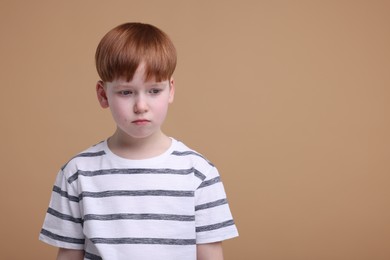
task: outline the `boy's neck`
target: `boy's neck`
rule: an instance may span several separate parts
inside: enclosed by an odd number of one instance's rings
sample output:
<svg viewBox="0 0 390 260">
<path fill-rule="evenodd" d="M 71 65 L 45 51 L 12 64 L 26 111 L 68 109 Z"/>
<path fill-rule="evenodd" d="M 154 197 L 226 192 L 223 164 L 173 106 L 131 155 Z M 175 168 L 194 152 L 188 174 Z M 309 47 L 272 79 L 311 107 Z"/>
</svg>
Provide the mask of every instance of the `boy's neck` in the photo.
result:
<svg viewBox="0 0 390 260">
<path fill-rule="evenodd" d="M 123 158 L 136 160 L 152 158 L 162 154 L 170 147 L 171 143 L 171 139 L 161 132 L 161 131 L 156 133 L 151 136 L 144 138 L 134 138 L 130 137 L 121 131 L 117 129 L 115 133 L 108 139 L 108 145 L 111 151 L 115 154 Z"/>
</svg>

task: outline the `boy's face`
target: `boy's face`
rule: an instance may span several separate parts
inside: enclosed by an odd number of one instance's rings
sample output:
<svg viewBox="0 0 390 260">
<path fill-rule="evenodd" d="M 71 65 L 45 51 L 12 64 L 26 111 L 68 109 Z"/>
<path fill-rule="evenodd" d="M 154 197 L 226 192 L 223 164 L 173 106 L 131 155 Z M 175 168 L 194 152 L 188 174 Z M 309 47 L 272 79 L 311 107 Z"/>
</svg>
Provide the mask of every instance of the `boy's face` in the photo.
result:
<svg viewBox="0 0 390 260">
<path fill-rule="evenodd" d="M 116 123 L 119 131 L 131 138 L 144 138 L 161 133 L 161 127 L 167 114 L 169 104 L 173 102 L 174 94 L 174 84 L 173 79 L 157 82 L 152 77 L 152 80 L 145 81 L 145 69 L 142 63 L 136 71 L 131 81 L 127 81 L 122 79 L 118 79 L 111 82 L 98 82 L 96 88 L 99 101 L 103 108 L 109 107 Z"/>
</svg>

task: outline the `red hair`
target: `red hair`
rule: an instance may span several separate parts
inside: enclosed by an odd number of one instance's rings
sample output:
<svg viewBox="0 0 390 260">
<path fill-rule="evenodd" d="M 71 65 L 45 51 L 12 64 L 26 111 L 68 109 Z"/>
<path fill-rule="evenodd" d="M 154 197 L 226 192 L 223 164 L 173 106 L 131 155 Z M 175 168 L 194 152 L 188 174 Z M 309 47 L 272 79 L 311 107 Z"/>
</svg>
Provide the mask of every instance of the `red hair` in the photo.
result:
<svg viewBox="0 0 390 260">
<path fill-rule="evenodd" d="M 109 82 L 122 77 L 129 81 L 131 81 L 136 70 L 142 62 L 145 64 L 145 76 L 147 81 L 153 78 L 158 82 L 169 79 L 172 75 L 176 66 L 176 50 L 172 42 L 169 38 L 163 31 L 152 25 L 139 23 L 125 23 L 114 28 L 107 33 L 101 40 L 96 50 L 95 59 L 97 71 L 102 81 Z"/>
</svg>

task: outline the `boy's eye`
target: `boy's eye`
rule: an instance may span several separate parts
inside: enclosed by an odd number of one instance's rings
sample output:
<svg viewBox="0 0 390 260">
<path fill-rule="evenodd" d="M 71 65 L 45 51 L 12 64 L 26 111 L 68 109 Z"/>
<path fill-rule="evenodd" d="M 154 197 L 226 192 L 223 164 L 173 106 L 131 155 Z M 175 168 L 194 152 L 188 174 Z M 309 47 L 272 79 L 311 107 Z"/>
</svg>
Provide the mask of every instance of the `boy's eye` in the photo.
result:
<svg viewBox="0 0 390 260">
<path fill-rule="evenodd" d="M 124 91 L 120 91 L 119 93 L 124 96 L 131 95 L 132 93 L 132 91 L 126 90 L 122 90 Z"/>
<path fill-rule="evenodd" d="M 154 94 L 159 94 L 161 91 L 161 89 L 151 89 L 149 92 L 149 93 Z"/>
</svg>

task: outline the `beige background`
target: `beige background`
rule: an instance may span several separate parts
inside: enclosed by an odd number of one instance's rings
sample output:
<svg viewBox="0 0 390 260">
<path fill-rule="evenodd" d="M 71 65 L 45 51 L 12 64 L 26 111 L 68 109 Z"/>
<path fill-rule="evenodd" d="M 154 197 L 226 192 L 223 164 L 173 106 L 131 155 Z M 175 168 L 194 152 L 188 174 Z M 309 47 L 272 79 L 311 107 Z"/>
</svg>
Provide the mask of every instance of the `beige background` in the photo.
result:
<svg viewBox="0 0 390 260">
<path fill-rule="evenodd" d="M 226 259 L 309 260 L 381 260 L 390 259 L 390 59 L 390 1 L 128 1 L 69 0 L 65 1 L 1 1 L 0 5 L 1 155 L 1 259 L 53 259 L 56 249 L 37 241 L 57 169 L 75 153 L 107 137 L 114 129 L 109 111 L 101 110 L 96 100 L 94 90 L 97 74 L 94 67 L 94 52 L 100 38 L 112 27 L 127 21 L 141 21 L 157 25 L 170 35 L 178 48 L 179 62 L 175 73 L 177 94 L 165 126 L 166 132 L 202 152 L 219 167 L 240 234 L 239 238 L 224 243 Z"/>
</svg>

